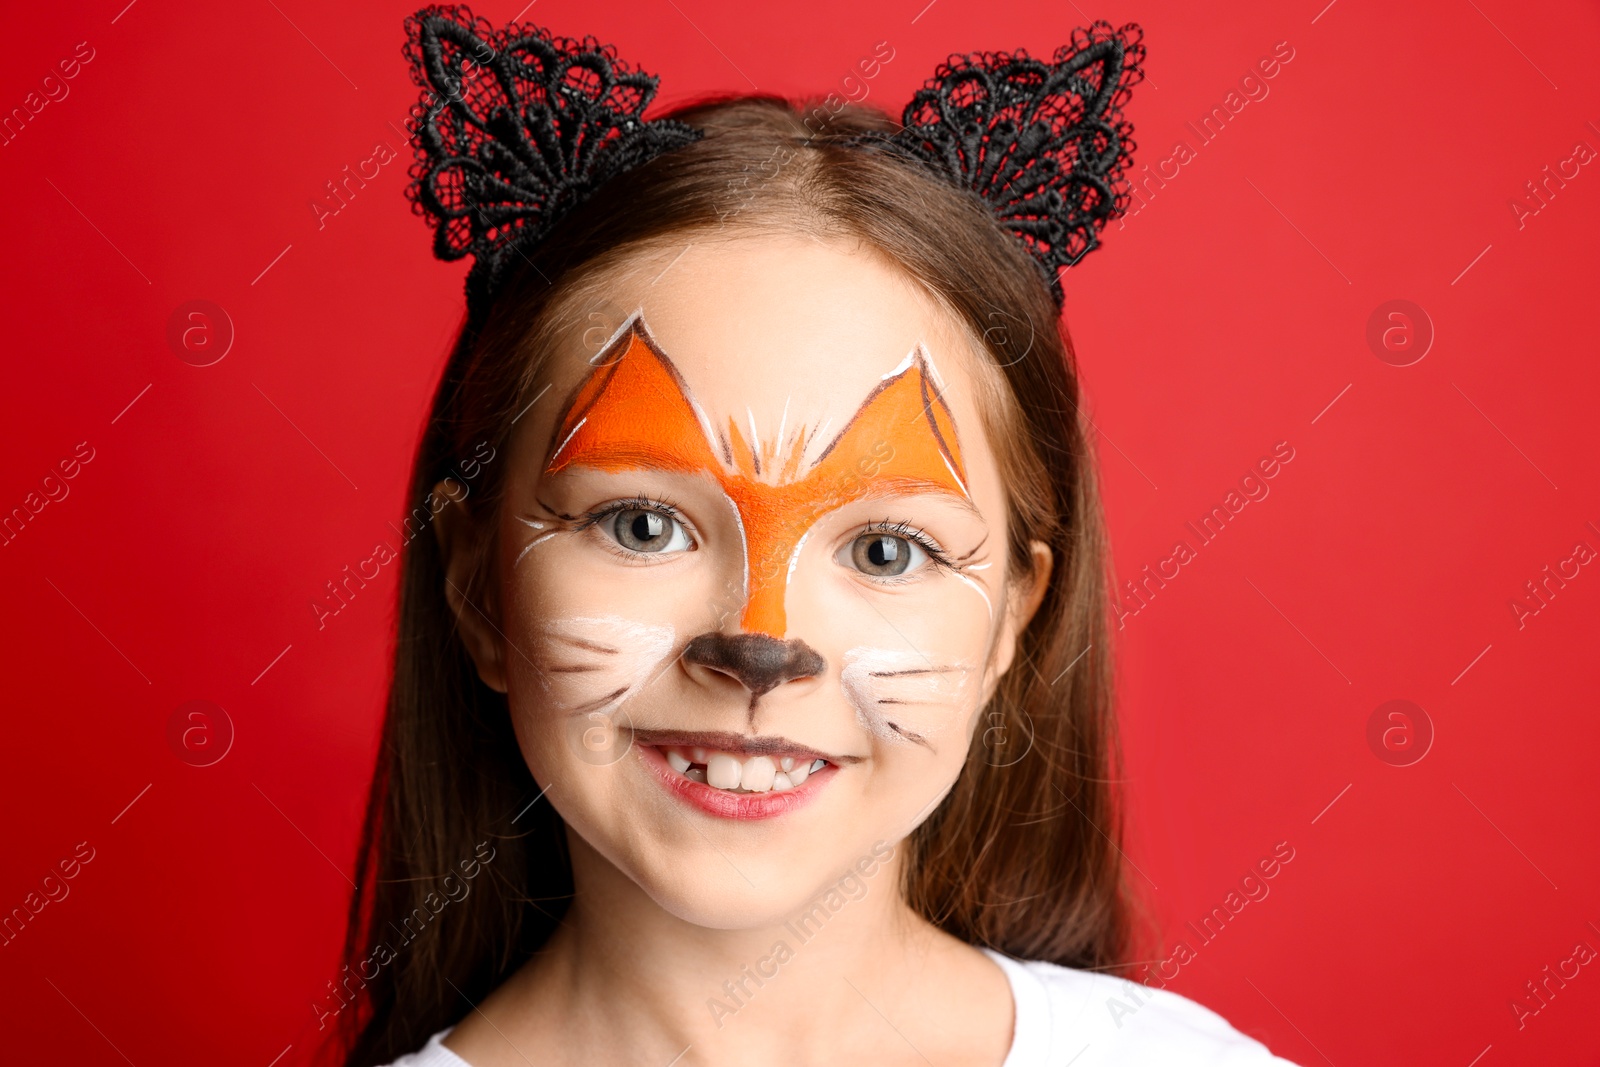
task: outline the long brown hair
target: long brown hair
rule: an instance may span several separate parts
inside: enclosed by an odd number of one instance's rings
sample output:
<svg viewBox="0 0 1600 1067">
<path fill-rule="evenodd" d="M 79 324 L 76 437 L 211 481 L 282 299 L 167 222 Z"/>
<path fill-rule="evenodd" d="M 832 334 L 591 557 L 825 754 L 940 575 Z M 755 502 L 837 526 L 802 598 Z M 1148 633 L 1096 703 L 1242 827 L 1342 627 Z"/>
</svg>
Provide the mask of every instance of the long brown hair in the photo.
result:
<svg viewBox="0 0 1600 1067">
<path fill-rule="evenodd" d="M 1120 857 L 1105 574 L 1106 551 L 1091 448 L 1081 420 L 1074 357 L 1043 276 L 1022 245 L 975 199 L 905 160 L 839 143 L 841 137 L 890 125 L 886 116 L 866 108 L 808 112 L 776 97 L 719 98 L 672 114 L 705 131 L 704 139 L 612 179 L 540 244 L 497 297 L 478 337 L 462 337 L 440 383 L 414 468 L 402 571 L 393 678 L 360 849 L 342 973 L 316 1011 L 322 1024 L 338 1023 L 346 1067 L 387 1063 L 459 1019 L 546 943 L 574 890 L 561 819 L 540 796 L 514 738 L 505 698 L 478 679 L 445 600 L 445 562 L 427 521 L 444 503 L 433 489 L 444 480 L 479 529 L 493 529 L 512 425 L 532 398 L 549 340 L 564 330 L 590 328 L 599 280 L 631 257 L 705 230 L 783 231 L 854 240 L 888 257 L 962 323 L 987 356 L 977 401 L 1007 489 L 1012 573 L 1031 573 L 1030 539 L 1050 544 L 1055 561 L 1040 608 L 1020 639 L 1017 659 L 982 714 L 968 760 L 953 790 L 910 838 L 902 892 L 914 910 L 954 936 L 1019 957 L 1078 967 L 1114 968 L 1127 960 L 1129 915 Z M 494 580 L 489 551 L 465 592 L 474 604 Z"/>
</svg>

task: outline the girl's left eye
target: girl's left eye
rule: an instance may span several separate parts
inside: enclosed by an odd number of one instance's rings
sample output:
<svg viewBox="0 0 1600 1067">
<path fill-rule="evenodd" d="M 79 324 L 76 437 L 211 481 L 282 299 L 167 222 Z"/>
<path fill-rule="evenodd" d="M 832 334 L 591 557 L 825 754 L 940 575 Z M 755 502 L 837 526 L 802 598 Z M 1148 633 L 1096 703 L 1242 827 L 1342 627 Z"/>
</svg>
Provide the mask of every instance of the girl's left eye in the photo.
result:
<svg viewBox="0 0 1600 1067">
<path fill-rule="evenodd" d="M 694 547 L 684 526 L 674 517 L 659 511 L 635 508 L 617 511 L 608 521 L 601 524 L 618 544 L 631 551 L 643 554 L 663 554 L 684 551 Z"/>
<path fill-rule="evenodd" d="M 929 559 L 927 551 L 912 539 L 879 531 L 869 531 L 858 536 L 842 548 L 836 558 L 838 562 L 869 576 L 880 577 L 893 577 L 909 573 L 923 566 Z"/>
</svg>

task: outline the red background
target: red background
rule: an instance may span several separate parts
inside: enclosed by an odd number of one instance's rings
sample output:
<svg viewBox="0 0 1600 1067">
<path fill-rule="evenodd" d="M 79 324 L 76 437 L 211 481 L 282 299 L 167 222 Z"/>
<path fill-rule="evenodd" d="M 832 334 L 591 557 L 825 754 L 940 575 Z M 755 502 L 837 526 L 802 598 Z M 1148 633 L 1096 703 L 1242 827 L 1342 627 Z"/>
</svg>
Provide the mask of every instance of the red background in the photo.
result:
<svg viewBox="0 0 1600 1067">
<path fill-rule="evenodd" d="M 1582 940 L 1600 950 L 1596 700 L 1600 566 L 1588 565 L 1520 628 L 1508 602 L 1581 540 L 1600 550 L 1594 408 L 1600 165 L 1590 163 L 1520 225 L 1509 201 L 1583 142 L 1600 149 L 1600 16 L 1592 4 L 1308 2 L 1199 5 L 1171 2 L 998 3 L 748 5 L 697 0 L 634 5 L 543 0 L 526 15 L 565 34 L 594 33 L 663 78 L 667 103 L 717 89 L 826 93 L 883 39 L 896 50 L 868 98 L 896 110 L 946 53 L 1022 46 L 1045 53 L 1088 16 L 1143 23 L 1151 58 L 1130 110 L 1145 164 L 1186 140 L 1196 155 L 1067 279 L 1067 307 L 1099 436 L 1118 573 L 1130 579 L 1187 538 L 1199 554 L 1126 625 L 1120 651 L 1135 878 L 1172 941 L 1283 840 L 1296 857 L 1173 983 L 1300 1064 L 1600 1063 L 1600 963 L 1587 966 L 1519 1029 L 1510 1001 Z M 389 533 L 430 390 L 461 312 L 462 265 L 439 265 L 402 196 L 408 152 L 394 129 L 415 97 L 400 56 L 405 5 L 96 0 L 10 11 L 0 107 L 10 112 L 83 40 L 96 55 L 0 154 L 7 386 L 0 400 L 0 509 L 17 507 L 82 440 L 95 457 L 0 553 L 6 619 L 2 909 L 9 912 L 84 839 L 96 857 L 0 954 L 8 1060 L 94 1064 L 305 1063 L 317 1036 L 311 1004 L 331 978 L 386 674 L 393 568 L 319 632 L 309 602 Z M 165 338 L 169 315 L 192 298 L 221 304 L 237 331 L 227 358 L 204 369 L 179 360 Z M 197 698 L 225 707 L 237 733 L 226 759 L 203 769 L 179 761 L 165 733 L 174 708 Z M 1400 368 L 1377 359 L 1365 336 L 1374 308 L 1399 297 L 1424 307 L 1437 336 L 1422 361 Z M 1391 698 L 1422 706 L 1437 736 L 1420 763 L 1392 767 L 1368 747 L 1367 718 Z M 1214 543 L 1199 549 L 1187 529 L 1280 440 L 1296 455 Z M 1188 129 L 1282 40 L 1295 56 L 1210 144 Z M 403 153 L 320 230 L 309 202 L 381 141 Z M 479 12 L 504 23 L 521 4 L 493 2 Z"/>
</svg>

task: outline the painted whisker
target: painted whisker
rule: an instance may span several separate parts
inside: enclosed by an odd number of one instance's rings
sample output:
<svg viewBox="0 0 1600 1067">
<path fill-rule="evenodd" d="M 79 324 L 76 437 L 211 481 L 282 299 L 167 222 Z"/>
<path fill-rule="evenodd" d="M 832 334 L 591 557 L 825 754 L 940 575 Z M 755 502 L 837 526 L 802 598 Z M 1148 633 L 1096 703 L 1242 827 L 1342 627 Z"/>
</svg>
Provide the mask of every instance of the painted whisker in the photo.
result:
<svg viewBox="0 0 1600 1067">
<path fill-rule="evenodd" d="M 587 639 L 564 634 L 550 634 L 551 639 L 563 642 L 585 650 L 607 655 L 616 655 L 620 653 L 619 648 L 603 645 Z"/>
</svg>

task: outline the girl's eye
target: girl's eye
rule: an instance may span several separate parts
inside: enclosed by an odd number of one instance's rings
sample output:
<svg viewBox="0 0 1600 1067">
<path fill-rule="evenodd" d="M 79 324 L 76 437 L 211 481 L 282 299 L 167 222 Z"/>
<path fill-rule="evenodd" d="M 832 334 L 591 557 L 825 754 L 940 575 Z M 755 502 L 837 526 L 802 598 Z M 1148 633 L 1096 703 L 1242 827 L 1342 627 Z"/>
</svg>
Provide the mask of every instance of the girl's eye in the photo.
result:
<svg viewBox="0 0 1600 1067">
<path fill-rule="evenodd" d="M 678 520 L 659 511 L 640 509 L 619 510 L 607 525 L 618 544 L 630 551 L 647 554 L 658 554 L 683 551 L 693 547 L 686 530 Z"/>
<path fill-rule="evenodd" d="M 926 551 L 912 539 L 880 532 L 870 532 L 858 536 L 841 551 L 839 561 L 869 576 L 888 577 L 902 575 L 918 568 L 929 559 Z"/>
</svg>

